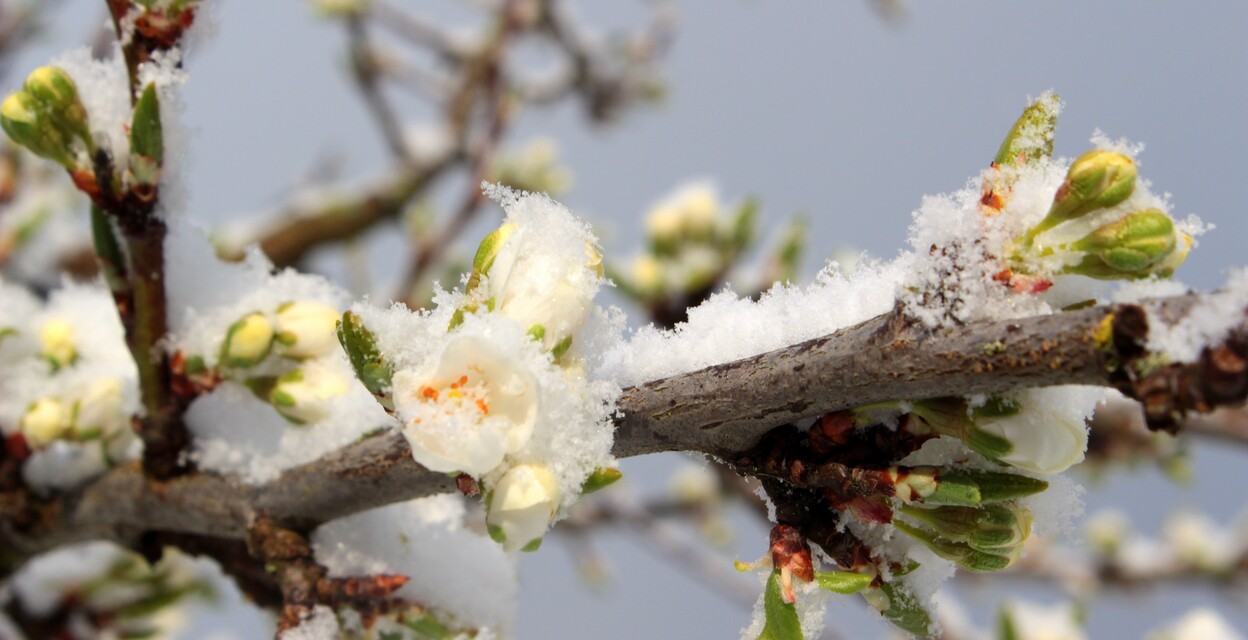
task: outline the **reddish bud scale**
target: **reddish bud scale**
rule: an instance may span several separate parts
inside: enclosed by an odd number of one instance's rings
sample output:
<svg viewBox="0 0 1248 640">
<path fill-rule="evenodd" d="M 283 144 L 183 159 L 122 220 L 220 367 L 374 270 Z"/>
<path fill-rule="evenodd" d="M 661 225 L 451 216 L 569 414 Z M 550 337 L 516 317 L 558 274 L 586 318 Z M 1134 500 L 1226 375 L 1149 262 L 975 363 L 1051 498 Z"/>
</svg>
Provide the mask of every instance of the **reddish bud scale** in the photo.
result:
<svg viewBox="0 0 1248 640">
<path fill-rule="evenodd" d="M 798 529 L 792 526 L 783 524 L 776 524 L 772 529 L 770 535 L 770 545 L 772 561 L 775 568 L 791 571 L 792 576 L 806 582 L 814 580 L 814 572 L 810 549 L 805 537 Z"/>
<path fill-rule="evenodd" d="M 157 45 L 157 48 L 166 49 L 176 45 L 186 30 L 190 28 L 193 23 L 195 15 L 195 9 L 191 7 L 183 10 L 175 16 L 168 16 L 161 12 L 147 12 L 137 18 L 135 24 L 136 31 L 144 38 Z"/>
<path fill-rule="evenodd" d="M 480 487 L 476 480 L 471 476 L 465 473 L 461 473 L 456 478 L 457 489 L 465 496 L 476 496 L 480 494 Z"/>
<path fill-rule="evenodd" d="M 993 280 L 1002 283 L 1015 293 L 1026 294 L 1036 294 L 1044 292 L 1053 286 L 1053 282 L 1045 277 L 1037 275 L 1015 273 L 1011 268 L 1005 268 L 994 275 Z"/>
<path fill-rule="evenodd" d="M 808 434 L 809 439 L 808 443 L 812 451 L 819 456 L 827 455 L 836 448 L 846 444 L 851 440 L 854 434 L 854 422 L 852 414 L 846 410 L 822 415 L 811 427 Z"/>
</svg>

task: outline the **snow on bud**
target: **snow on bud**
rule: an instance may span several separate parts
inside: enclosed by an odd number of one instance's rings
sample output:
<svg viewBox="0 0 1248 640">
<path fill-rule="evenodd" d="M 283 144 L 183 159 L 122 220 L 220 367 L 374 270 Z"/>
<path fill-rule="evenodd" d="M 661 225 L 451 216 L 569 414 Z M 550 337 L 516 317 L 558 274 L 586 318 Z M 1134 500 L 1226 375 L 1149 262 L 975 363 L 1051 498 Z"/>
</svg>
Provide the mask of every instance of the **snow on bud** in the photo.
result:
<svg viewBox="0 0 1248 640">
<path fill-rule="evenodd" d="M 448 342 L 431 374 L 407 369 L 396 372 L 393 377 L 394 405 L 405 425 L 403 431 L 416 461 L 433 471 L 446 472 L 463 472 L 479 477 L 496 467 L 506 454 L 523 446 L 532 433 L 539 405 L 539 389 L 536 377 L 522 362 L 481 338 L 462 336 Z"/>
<path fill-rule="evenodd" d="M 537 550 L 560 502 L 560 491 L 554 475 L 547 466 L 539 464 L 520 464 L 509 469 L 490 492 L 487 508 L 487 527 L 491 537 L 502 544 L 506 552 Z"/>
<path fill-rule="evenodd" d="M 1123 153 L 1098 149 L 1083 154 L 1071 164 L 1064 182 L 1057 191 L 1052 205 L 1046 217 L 1039 223 L 1027 231 L 1024 243 L 1029 245 L 1037 235 L 1062 223 L 1077 218 L 1095 210 L 1116 206 L 1127 199 L 1134 191 L 1137 175 L 1137 170 L 1133 159 Z"/>
<path fill-rule="evenodd" d="M 269 401 L 280 414 L 293 424 L 301 425 L 319 422 L 329 415 L 330 404 L 332 400 L 344 394 L 348 389 L 346 382 L 342 377 L 320 366 L 309 364 L 309 365 L 291 370 L 278 377 L 274 386 L 269 394 Z"/>
<path fill-rule="evenodd" d="M 337 328 L 339 313 L 334 307 L 323 303 L 315 302 L 291 301 L 278 306 L 276 317 L 275 348 L 279 354 L 290 358 L 303 359 L 318 357 L 329 354 L 338 345 Z"/>
<path fill-rule="evenodd" d="M 1057 119 L 1062 105 L 1059 97 L 1051 92 L 1045 92 L 1024 110 L 1003 141 L 993 161 L 997 166 L 1018 166 L 1052 155 L 1054 135 Z"/>
<path fill-rule="evenodd" d="M 228 367 L 245 368 L 255 366 L 268 355 L 274 342 L 275 332 L 273 324 L 264 313 L 254 312 L 245 316 L 231 325 L 228 330 L 220 354 L 220 363 Z"/>
<path fill-rule="evenodd" d="M 557 357 L 570 346 L 572 335 L 583 323 L 592 305 L 592 299 L 601 275 L 601 254 L 587 242 L 581 252 L 551 252 L 542 239 L 534 237 L 545 232 L 537 228 L 505 225 L 499 232 L 508 226 L 514 226 L 513 230 L 503 233 L 496 242 L 497 249 L 482 269 L 488 276 L 488 298 L 494 301 L 493 309 L 534 333 L 534 337 Z"/>
<path fill-rule="evenodd" d="M 45 447 L 52 442 L 69 434 L 71 427 L 72 414 L 71 408 L 59 399 L 51 397 L 44 397 L 34 402 L 26 411 L 22 417 L 19 426 L 29 446 L 36 449 Z"/>
<path fill-rule="evenodd" d="M 1169 271 L 1173 271 L 1165 259 L 1175 252 L 1181 241 L 1181 232 L 1177 232 L 1170 217 L 1160 209 L 1148 209 L 1136 212 L 1116 221 L 1102 226 L 1081 239 L 1068 245 L 1068 249 L 1086 255 L 1081 262 L 1064 268 L 1063 273 L 1078 274 L 1100 279 L 1139 278 L 1151 275 L 1164 266 Z"/>
<path fill-rule="evenodd" d="M 78 354 L 74 339 L 74 328 L 66 319 L 56 318 L 44 323 L 39 332 L 39 340 L 41 348 L 41 356 L 51 364 L 54 371 L 73 364 L 78 359 Z"/>
<path fill-rule="evenodd" d="M 122 381 L 115 377 L 107 377 L 94 380 L 79 400 L 76 409 L 73 428 L 75 437 L 80 440 L 84 440 L 99 437 L 109 439 L 122 432 L 128 427 L 130 419 L 124 408 L 124 399 Z"/>
</svg>

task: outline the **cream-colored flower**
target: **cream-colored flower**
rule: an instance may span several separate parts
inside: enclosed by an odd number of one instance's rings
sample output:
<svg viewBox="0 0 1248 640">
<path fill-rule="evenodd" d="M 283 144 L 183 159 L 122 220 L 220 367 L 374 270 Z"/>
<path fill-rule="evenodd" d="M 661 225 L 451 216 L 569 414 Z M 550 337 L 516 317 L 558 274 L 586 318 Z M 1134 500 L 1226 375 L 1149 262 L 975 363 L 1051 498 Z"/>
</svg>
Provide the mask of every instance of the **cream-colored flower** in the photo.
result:
<svg viewBox="0 0 1248 640">
<path fill-rule="evenodd" d="M 302 425 L 321 421 L 329 415 L 331 402 L 348 391 L 346 379 L 322 366 L 309 364 L 292 370 L 279 377 L 269 396 L 270 402 L 279 413 L 293 423 Z"/>
<path fill-rule="evenodd" d="M 695 183 L 680 188 L 651 209 L 647 214 L 645 220 L 645 230 L 650 237 L 661 242 L 667 242 L 685 235 L 695 236 L 709 234 L 714 228 L 720 207 L 717 194 L 713 186 L 705 183 Z"/>
<path fill-rule="evenodd" d="M 554 475 L 547 466 L 539 464 L 520 464 L 508 470 L 491 492 L 487 512 L 487 527 L 492 538 L 501 543 L 506 551 L 511 552 L 519 550 L 532 551 L 539 545 L 559 505 L 560 491 Z"/>
<path fill-rule="evenodd" d="M 30 406 L 22 417 L 20 423 L 20 428 L 29 446 L 37 449 L 45 447 L 52 442 L 69 434 L 71 427 L 72 411 L 62 400 L 52 397 L 45 397 L 37 400 Z"/>
<path fill-rule="evenodd" d="M 1083 460 L 1088 441 L 1087 428 L 1083 420 L 1068 416 L 1048 415 L 1043 419 L 1035 419 L 1026 407 L 1019 414 L 998 418 L 976 420 L 976 429 L 1009 442 L 1009 452 L 994 457 L 999 460 L 1020 468 L 1042 474 L 1056 474 Z"/>
<path fill-rule="evenodd" d="M 329 353 L 338 346 L 336 330 L 338 321 L 341 315 L 337 309 L 327 304 L 317 302 L 296 301 L 285 303 L 278 308 L 276 316 L 276 339 L 275 347 L 280 355 L 301 359 L 319 357 Z"/>
<path fill-rule="evenodd" d="M 405 424 L 403 432 L 411 447 L 415 460 L 431 470 L 442 472 L 463 472 L 479 477 L 500 464 L 505 455 L 523 446 L 531 436 L 539 405 L 539 389 L 536 377 L 521 361 L 481 338 L 461 335 L 447 343 L 433 371 L 400 370 L 393 377 L 395 409 Z"/>
</svg>

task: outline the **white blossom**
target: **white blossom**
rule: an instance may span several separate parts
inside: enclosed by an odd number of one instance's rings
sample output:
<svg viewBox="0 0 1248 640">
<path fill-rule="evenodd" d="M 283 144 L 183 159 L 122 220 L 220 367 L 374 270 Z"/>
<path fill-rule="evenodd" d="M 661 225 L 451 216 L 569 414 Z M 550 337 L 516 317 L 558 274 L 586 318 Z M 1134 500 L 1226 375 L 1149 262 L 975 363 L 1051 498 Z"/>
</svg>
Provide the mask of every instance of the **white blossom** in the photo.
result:
<svg viewBox="0 0 1248 640">
<path fill-rule="evenodd" d="M 443 472 L 461 471 L 476 476 L 489 472 L 501 462 L 506 454 L 523 446 L 532 433 L 539 406 L 539 386 L 534 375 L 520 359 L 503 351 L 485 339 L 473 336 L 458 336 L 449 341 L 432 370 L 403 370 L 396 372 L 393 379 L 395 407 L 404 423 L 403 431 L 418 462 L 431 470 Z"/>
<path fill-rule="evenodd" d="M 307 424 L 321 421 L 330 414 L 330 402 L 346 393 L 348 389 L 347 382 L 343 377 L 325 367 L 314 362 L 287 372 L 280 376 L 270 394 L 270 401 L 276 410 L 289 420 L 297 424 Z"/>
<path fill-rule="evenodd" d="M 97 435 L 108 439 L 119 433 L 128 426 L 129 416 L 124 408 L 125 400 L 122 381 L 115 377 L 104 377 L 92 381 L 84 394 L 78 401 L 74 425 L 75 436 L 82 438 Z"/>
</svg>

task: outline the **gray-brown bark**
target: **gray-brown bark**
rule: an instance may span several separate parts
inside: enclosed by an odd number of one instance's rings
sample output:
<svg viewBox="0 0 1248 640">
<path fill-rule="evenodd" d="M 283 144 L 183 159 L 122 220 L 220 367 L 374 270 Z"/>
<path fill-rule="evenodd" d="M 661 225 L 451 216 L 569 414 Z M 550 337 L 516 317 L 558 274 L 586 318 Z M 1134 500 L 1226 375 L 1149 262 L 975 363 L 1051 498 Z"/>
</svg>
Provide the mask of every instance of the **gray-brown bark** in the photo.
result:
<svg viewBox="0 0 1248 640">
<path fill-rule="evenodd" d="M 883 401 L 998 392 L 1018 388 L 1066 384 L 1108 385 L 1144 401 L 1151 422 L 1164 426 L 1179 413 L 1241 401 L 1248 392 L 1248 321 L 1243 316 L 1224 343 L 1208 349 L 1197 364 L 1159 366 L 1144 347 L 1150 317 L 1172 325 L 1203 300 L 1193 293 L 1147 303 L 1150 313 L 1135 305 L 1118 305 L 1015 320 L 974 324 L 923 334 L 894 312 L 823 337 L 742 360 L 626 388 L 619 402 L 614 452 L 619 458 L 676 449 L 730 457 L 750 449 L 769 429 L 799 419 Z M 106 538 L 126 542 L 140 532 L 160 531 L 243 539 L 250 524 L 262 516 L 303 531 L 337 517 L 403 500 L 455 490 L 455 479 L 418 466 L 400 433 L 378 434 L 315 462 L 287 471 L 271 483 L 253 488 L 211 473 L 199 473 L 165 482 L 146 480 L 136 465 L 115 469 L 75 494 L 41 505 L 0 498 L 0 567 L 10 570 L 29 556 L 75 540 Z M 31 523 L 19 531 L 15 522 Z"/>
</svg>

